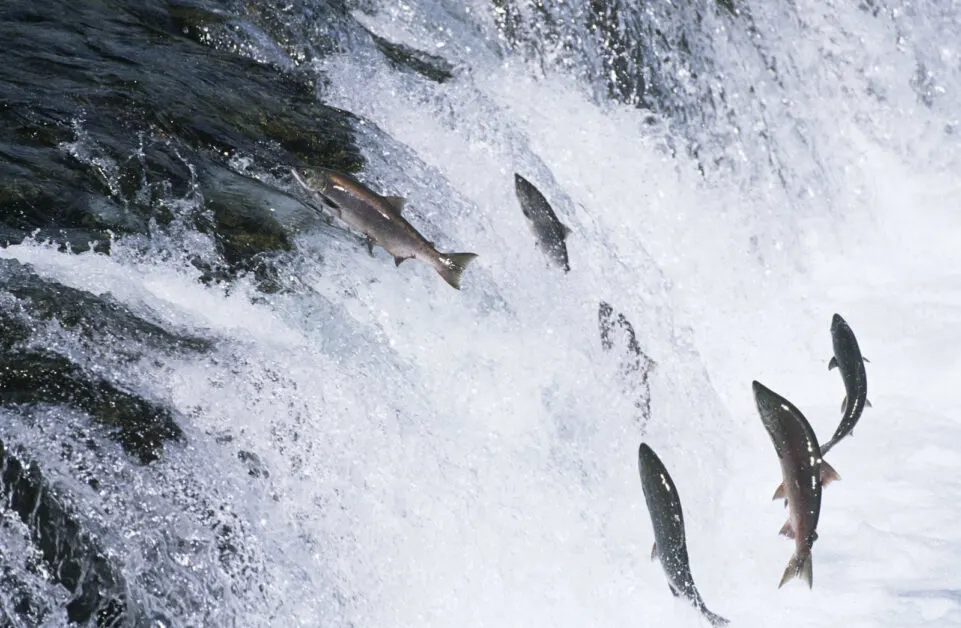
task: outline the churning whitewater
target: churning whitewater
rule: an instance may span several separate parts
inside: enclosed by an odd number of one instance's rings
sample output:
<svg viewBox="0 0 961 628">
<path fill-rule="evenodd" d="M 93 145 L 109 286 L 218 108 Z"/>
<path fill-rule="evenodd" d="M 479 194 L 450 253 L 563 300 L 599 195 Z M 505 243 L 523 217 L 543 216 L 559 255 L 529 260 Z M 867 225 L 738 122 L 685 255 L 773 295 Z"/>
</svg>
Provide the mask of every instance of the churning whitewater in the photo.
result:
<svg viewBox="0 0 961 628">
<path fill-rule="evenodd" d="M 16 1 L 0 10 L 5 62 L 0 65 L 0 327 L 0 515 L 0 623 L 12 625 L 301 626 L 705 626 L 961 626 L 961 554 L 957 342 L 961 173 L 961 5 L 957 2 L 820 3 L 441 0 L 270 3 L 125 1 L 85 4 Z M 857 331 L 857 359 L 837 357 L 835 311 Z M 756 399 L 756 379 L 790 401 L 791 418 Z M 770 499 L 781 478 L 813 481 L 809 493 L 788 485 L 789 510 Z M 822 492 L 822 442 L 843 479 Z M 864 414 L 863 352 L 870 357 L 871 409 Z M 777 584 L 797 574 L 809 583 L 813 539 L 816 584 Z M 788 441 L 799 448 L 792 468 L 777 448 Z"/>
</svg>

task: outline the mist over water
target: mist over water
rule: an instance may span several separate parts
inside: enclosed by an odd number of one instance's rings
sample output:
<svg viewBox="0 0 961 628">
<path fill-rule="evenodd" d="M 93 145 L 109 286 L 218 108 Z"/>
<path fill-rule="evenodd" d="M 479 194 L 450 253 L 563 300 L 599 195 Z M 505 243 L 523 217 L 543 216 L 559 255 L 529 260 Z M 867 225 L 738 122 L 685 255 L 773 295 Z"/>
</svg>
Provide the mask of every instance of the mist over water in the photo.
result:
<svg viewBox="0 0 961 628">
<path fill-rule="evenodd" d="M 656 450 L 674 478 L 682 501 L 694 578 L 709 608 L 740 626 L 874 626 L 961 625 L 958 516 L 957 325 L 961 312 L 957 283 L 961 152 L 961 3 L 737 4 L 706 2 L 636 8 L 630 2 L 456 2 L 356 3 L 344 23 L 321 20 L 327 5 L 297 4 L 284 16 L 305 38 L 276 42 L 257 27 L 253 8 L 231 19 L 253 43 L 239 51 L 274 71 L 296 66 L 317 78 L 319 101 L 354 114 L 353 137 L 366 164 L 358 176 L 380 193 L 407 197 L 405 217 L 443 252 L 478 252 L 457 293 L 418 260 L 400 265 L 301 206 L 284 168 L 263 171 L 240 150 L 218 177 L 182 156 L 195 187 L 159 195 L 170 222 L 113 238 L 109 252 L 68 253 L 39 236 L 0 250 L 0 257 L 28 265 L 29 278 L 103 296 L 165 332 L 88 334 L 29 312 L 12 296 L 4 306 L 34 326 L 24 348 L 61 354 L 116 387 L 167 407 L 183 436 L 166 442 L 159 458 L 143 465 L 88 414 L 49 403 L 0 410 L 2 446 L 41 468 L 46 489 L 79 524 L 88 555 L 101 556 L 127 599 L 130 625 L 539 626 L 702 625 L 698 613 L 669 593 L 661 567 L 649 560 L 653 536 L 637 473 L 637 448 L 642 439 Z M 777 584 L 794 546 L 778 536 L 785 512 L 769 499 L 780 479 L 776 455 L 757 415 L 749 385 L 755 378 L 798 405 L 825 442 L 838 424 L 843 386 L 828 366 L 832 313 L 848 319 L 867 358 L 872 407 L 829 458 L 844 480 L 826 488 L 814 556 L 814 588 Z M 201 183 L 228 190 L 231 173 L 248 176 L 290 238 L 291 247 L 270 260 L 274 290 L 264 290 L 257 272 L 212 281 L 218 238 L 190 226 L 206 213 Z M 63 625 L 72 594 L 50 573 L 24 519 L 4 506 L 0 558 L 15 588 L 0 594 L 0 611 L 17 624 L 26 590 L 36 624 Z M 515 171 L 537 185 L 569 228 L 570 272 L 553 269 L 535 245 L 514 195 Z M 603 300 L 629 320 L 652 367 L 644 394 L 619 369 L 624 350 L 601 347 L 597 309 Z M 368 34 L 444 59 L 451 75 L 440 83 L 391 60 Z M 78 111 L 76 134 L 62 152 L 86 164 L 97 158 L 97 141 Z M 299 57 L 290 50 L 314 50 L 333 31 L 332 51 Z M 649 393 L 650 417 L 640 422 L 635 398 Z M 0 267 L 8 284 L 20 269 Z"/>
</svg>

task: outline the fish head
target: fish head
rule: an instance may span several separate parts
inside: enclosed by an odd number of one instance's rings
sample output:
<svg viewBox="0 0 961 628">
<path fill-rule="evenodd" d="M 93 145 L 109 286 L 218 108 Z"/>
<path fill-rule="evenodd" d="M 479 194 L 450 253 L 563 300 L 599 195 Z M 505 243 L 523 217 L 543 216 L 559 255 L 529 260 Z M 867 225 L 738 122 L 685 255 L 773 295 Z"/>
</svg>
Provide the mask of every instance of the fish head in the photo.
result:
<svg viewBox="0 0 961 628">
<path fill-rule="evenodd" d="M 323 194 L 327 192 L 331 187 L 331 183 L 328 171 L 322 168 L 310 167 L 299 167 L 290 169 L 295 180 L 304 188 L 308 191 Z"/>
<path fill-rule="evenodd" d="M 843 329 L 848 328 L 848 324 L 846 322 L 839 314 L 836 313 L 833 315 L 831 329 L 832 335 L 837 333 Z"/>
<path fill-rule="evenodd" d="M 515 190 L 517 195 L 521 201 L 521 209 L 524 216 L 533 221 L 536 217 L 529 207 L 532 198 L 536 190 L 532 184 L 519 174 L 515 173 Z"/>
<path fill-rule="evenodd" d="M 777 394 L 755 380 L 752 383 L 752 387 L 756 404 L 759 412 L 763 416 L 769 416 L 778 410 L 783 403 L 783 399 Z"/>
<path fill-rule="evenodd" d="M 641 475 L 649 477 L 659 472 L 660 466 L 660 462 L 653 450 L 645 443 L 641 443 L 639 449 L 639 468 Z"/>
<path fill-rule="evenodd" d="M 756 404 L 761 420 L 773 443 L 778 457 L 783 458 L 787 450 L 779 417 L 782 411 L 789 410 L 786 400 L 755 380 L 752 384 Z"/>
</svg>

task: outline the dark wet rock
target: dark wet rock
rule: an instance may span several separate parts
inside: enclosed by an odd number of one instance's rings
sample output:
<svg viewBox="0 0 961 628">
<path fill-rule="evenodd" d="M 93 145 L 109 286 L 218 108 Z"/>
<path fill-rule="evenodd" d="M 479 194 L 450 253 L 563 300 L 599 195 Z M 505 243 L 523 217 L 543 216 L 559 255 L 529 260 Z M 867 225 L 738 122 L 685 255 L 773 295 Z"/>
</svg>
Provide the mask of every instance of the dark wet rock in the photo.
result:
<svg viewBox="0 0 961 628">
<path fill-rule="evenodd" d="M 166 351 L 207 352 L 214 344 L 206 339 L 170 332 L 159 325 L 139 317 L 108 294 L 99 296 L 38 277 L 31 268 L 13 260 L 0 260 L 0 294 L 6 292 L 15 297 L 20 311 L 36 321 L 55 320 L 66 329 L 75 330 L 89 341 L 100 342 L 108 338 L 121 340 L 125 346 L 133 342 Z M 31 332 L 25 322 L 7 318 L 0 312 L 0 346 L 9 349 L 14 343 L 25 341 Z"/>
<path fill-rule="evenodd" d="M 548 56 L 562 67 L 595 67 L 590 78 L 605 85 L 605 96 L 673 117 L 683 114 L 686 118 L 704 102 L 689 95 L 691 85 L 683 83 L 689 75 L 693 81 L 705 68 L 698 67 L 712 57 L 703 56 L 693 43 L 703 39 L 699 30 L 709 6 L 697 3 L 656 3 L 643 6 L 624 0 L 592 0 L 584 6 L 567 4 L 562 0 L 546 0 L 532 4 L 516 0 L 492 0 L 495 21 L 508 47 L 541 57 Z M 730 0 L 717 0 L 714 10 L 734 16 L 738 14 Z"/>
<path fill-rule="evenodd" d="M 85 372 L 67 358 L 47 351 L 10 352 L 0 355 L 0 404 L 8 406 L 43 403 L 62 404 L 79 409 L 88 414 L 94 422 L 106 428 L 111 436 L 129 453 L 145 464 L 158 459 L 166 442 L 183 440 L 183 432 L 174 421 L 169 410 L 155 403 L 120 389 L 107 381 Z"/>
<path fill-rule="evenodd" d="M 353 172 L 363 163 L 353 140 L 350 114 L 317 103 L 317 86 L 304 72 L 278 72 L 276 66 L 201 42 L 196 32 L 207 24 L 235 25 L 240 15 L 224 5 L 164 1 L 75 3 L 24 0 L 6 3 L 0 11 L 0 39 L 5 45 L 5 61 L 0 67 L 0 238 L 5 243 L 17 243 L 34 232 L 74 250 L 109 250 L 110 235 L 147 234 L 154 223 L 162 228 L 178 218 L 216 238 L 227 269 L 246 270 L 243 262 L 256 255 L 290 247 L 280 231 L 262 229 L 270 207 L 235 207 L 216 202 L 217 192 L 206 189 L 196 173 L 216 168 L 230 168 L 230 159 L 243 154 L 254 171 L 267 174 L 300 162 Z M 184 213 L 176 201 L 198 204 L 196 211 Z M 200 220 L 206 210 L 213 214 L 214 222 Z"/>
<path fill-rule="evenodd" d="M 545 71 L 573 72 L 590 84 L 599 99 L 610 99 L 653 112 L 685 141 L 680 149 L 695 158 L 702 169 L 718 165 L 724 155 L 703 155 L 705 138 L 711 133 L 721 133 L 720 143 L 726 145 L 739 139 L 731 136 L 730 119 L 737 117 L 726 99 L 724 73 L 715 64 L 714 38 L 704 33 L 721 25 L 728 27 L 733 20 L 751 21 L 746 9 L 731 0 L 717 0 L 713 3 L 663 2 L 638 4 L 629 0 L 591 0 L 581 3 L 569 3 L 562 0 L 543 0 L 533 3 L 522 0 L 491 0 L 494 22 L 508 51 L 539 61 Z M 666 148 L 674 155 L 678 149 L 672 140 Z"/>
<path fill-rule="evenodd" d="M 78 520 L 45 479 L 40 468 L 11 451 L 0 440 L 0 494 L 6 507 L 16 514 L 29 530 L 31 541 L 38 550 L 53 579 L 70 592 L 71 598 L 66 607 L 67 618 L 71 623 L 84 624 L 90 622 L 102 626 L 129 624 L 134 618 L 125 598 L 125 586 L 118 569 L 110 561 L 91 536 L 85 532 Z M 29 599 L 23 598 L 22 604 L 16 607 L 17 619 L 24 622 L 37 613 Z"/>
<path fill-rule="evenodd" d="M 598 310 L 598 322 L 602 348 L 615 354 L 618 360 L 618 372 L 625 394 L 632 398 L 632 402 L 637 411 L 636 418 L 643 431 L 651 416 L 651 403 L 649 377 L 651 372 L 656 365 L 654 361 L 645 354 L 641 347 L 632 324 L 621 312 L 615 312 L 611 304 L 601 301 Z"/>
</svg>

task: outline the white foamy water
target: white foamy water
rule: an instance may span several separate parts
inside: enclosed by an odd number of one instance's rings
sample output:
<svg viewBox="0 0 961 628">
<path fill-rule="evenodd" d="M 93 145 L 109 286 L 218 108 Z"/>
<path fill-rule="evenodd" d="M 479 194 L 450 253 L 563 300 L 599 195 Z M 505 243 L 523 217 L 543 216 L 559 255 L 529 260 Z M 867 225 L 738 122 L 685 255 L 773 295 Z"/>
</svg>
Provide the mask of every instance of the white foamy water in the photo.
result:
<svg viewBox="0 0 961 628">
<path fill-rule="evenodd" d="M 637 447 L 643 437 L 669 468 L 682 498 L 694 578 L 710 609 L 740 626 L 961 626 L 961 557 L 958 405 L 961 238 L 959 149 L 961 49 L 946 24 L 958 25 L 959 4 L 921 3 L 910 14 L 798 2 L 790 15 L 752 6 L 757 35 L 735 19 L 713 33 L 727 92 L 744 102 L 733 122 L 741 134 L 729 165 L 700 175 L 695 159 L 669 150 L 672 130 L 640 109 L 593 99 L 576 77 L 541 71 L 536 62 L 494 56 L 485 2 L 458 7 L 428 2 L 357 18 L 378 34 L 455 60 L 457 77 L 442 85 L 393 70 L 375 53 L 331 56 L 316 68 L 331 79 L 324 100 L 366 118 L 357 135 L 369 163 L 363 178 L 382 193 L 408 197 L 407 218 L 442 250 L 478 252 L 457 293 L 417 260 L 395 268 L 388 254 L 307 229 L 287 266 L 293 292 L 262 296 L 243 280 L 229 289 L 203 285 L 185 259 L 147 260 L 121 241 L 112 256 L 62 254 L 47 245 L 26 244 L 1 251 L 65 285 L 112 296 L 153 320 L 218 338 L 213 356 L 169 358 L 116 368 L 179 411 L 188 445 L 169 446 L 161 463 L 130 472 L 153 502 L 123 520 L 134 530 L 157 511 L 180 526 L 172 536 L 204 535 L 196 519 L 174 515 L 193 490 L 237 522 L 244 565 L 218 566 L 208 551 L 170 553 L 170 561 L 197 561 L 197 577 L 223 583 L 221 622 L 249 625 L 459 626 L 697 626 L 704 620 L 669 593 L 661 567 L 649 560 L 652 532 L 637 473 Z M 794 544 L 776 535 L 786 514 L 770 497 L 780 479 L 777 458 L 754 408 L 749 386 L 755 378 L 800 406 L 824 442 L 836 428 L 843 388 L 837 371 L 829 372 L 831 315 L 837 311 L 849 321 L 867 358 L 870 402 L 855 432 L 829 455 L 843 481 L 826 488 L 814 556 L 814 590 L 795 582 L 776 589 Z M 642 348 L 658 365 L 651 376 L 652 418 L 642 436 L 616 373 L 616 359 L 600 348 L 596 310 L 603 299 L 631 319 Z M 570 229 L 571 273 L 548 267 L 528 231 L 512 189 L 515 171 L 536 183 Z M 148 543 L 134 535 L 111 544 L 149 563 Z M 270 476 L 252 477 L 236 452 L 254 453 Z M 768 58 L 779 59 L 779 81 L 763 73 Z M 922 60 L 929 97 L 914 88 Z M 149 569 L 132 557 L 127 578 Z M 164 483 L 187 477 L 181 490 Z"/>
</svg>

